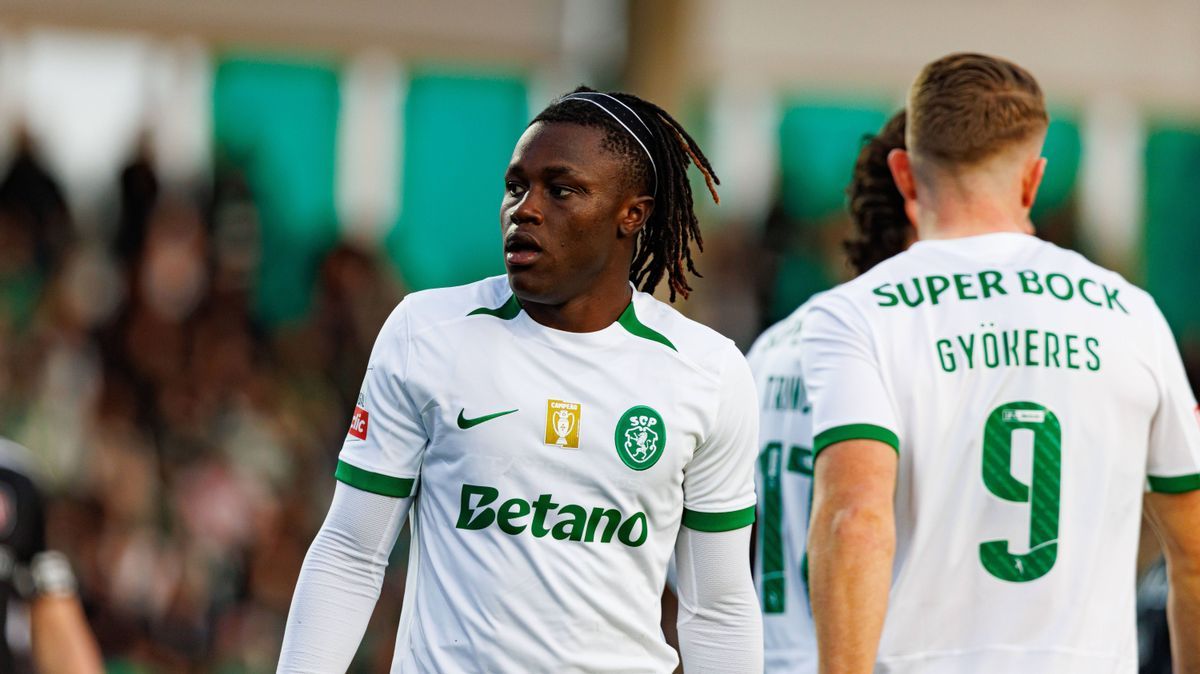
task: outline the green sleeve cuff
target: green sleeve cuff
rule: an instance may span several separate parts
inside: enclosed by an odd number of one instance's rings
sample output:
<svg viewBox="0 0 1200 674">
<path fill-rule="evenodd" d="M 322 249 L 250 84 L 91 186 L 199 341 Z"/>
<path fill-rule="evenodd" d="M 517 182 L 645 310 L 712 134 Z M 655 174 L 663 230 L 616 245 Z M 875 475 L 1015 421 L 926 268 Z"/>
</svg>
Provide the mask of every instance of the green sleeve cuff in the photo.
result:
<svg viewBox="0 0 1200 674">
<path fill-rule="evenodd" d="M 1149 485 L 1152 491 L 1162 493 L 1175 494 L 1193 491 L 1200 490 L 1200 474 L 1185 475 L 1170 477 L 1148 476 Z"/>
<path fill-rule="evenodd" d="M 682 524 L 690 529 L 707 532 L 719 532 L 737 529 L 750 525 L 755 521 L 756 506 L 752 505 L 746 508 L 729 512 L 714 513 L 689 510 L 685 508 L 683 512 Z"/>
<path fill-rule="evenodd" d="M 849 440 L 866 439 L 882 442 L 892 447 L 899 455 L 899 439 L 895 432 L 883 427 L 871 424 L 849 424 L 831 428 L 817 434 L 814 440 L 814 459 L 823 450 L 830 445 Z"/>
<path fill-rule="evenodd" d="M 391 497 L 405 498 L 411 496 L 415 480 L 411 478 L 399 478 L 376 473 L 359 468 L 344 461 L 339 460 L 335 474 L 336 479 L 360 490 Z"/>
</svg>

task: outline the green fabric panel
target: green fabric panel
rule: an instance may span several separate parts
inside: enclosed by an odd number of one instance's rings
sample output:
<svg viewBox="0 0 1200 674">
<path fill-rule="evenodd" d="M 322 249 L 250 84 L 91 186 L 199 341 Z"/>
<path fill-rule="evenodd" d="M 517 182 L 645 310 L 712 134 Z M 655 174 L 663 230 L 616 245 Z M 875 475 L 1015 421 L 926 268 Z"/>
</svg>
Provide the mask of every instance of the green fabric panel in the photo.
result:
<svg viewBox="0 0 1200 674">
<path fill-rule="evenodd" d="M 752 505 L 740 510 L 720 513 L 703 512 L 684 509 L 682 519 L 682 525 L 697 531 L 712 532 L 719 532 L 737 529 L 751 525 L 755 520 L 757 507 Z"/>
<path fill-rule="evenodd" d="M 1152 127 L 1147 139 L 1145 187 L 1146 219 L 1143 267 L 1147 288 L 1157 301 L 1179 341 L 1200 342 L 1200 303 L 1196 299 L 1196 289 L 1200 287 L 1200 268 L 1195 261 L 1200 249 L 1200 209 L 1195 208 L 1195 193 L 1200 181 L 1200 127 L 1186 128 L 1160 126 Z"/>
<path fill-rule="evenodd" d="M 500 307 L 494 309 L 486 307 L 480 307 L 469 312 L 467 316 L 482 315 L 487 315 L 496 317 L 505 320 L 510 320 L 516 317 L 522 309 L 519 301 L 514 295 L 510 296 Z"/>
<path fill-rule="evenodd" d="M 848 183 L 864 137 L 878 132 L 891 113 L 887 106 L 868 103 L 856 104 L 823 104 L 792 100 L 786 101 L 779 131 L 780 149 L 781 195 L 787 216 L 809 222 L 840 213 L 845 207 L 844 191 Z"/>
<path fill-rule="evenodd" d="M 386 496 L 401 498 L 406 498 L 412 495 L 415 479 L 390 476 L 365 470 L 339 459 L 335 473 L 335 479 L 361 490 Z"/>
<path fill-rule="evenodd" d="M 1185 475 L 1168 477 L 1162 477 L 1151 475 L 1147 477 L 1152 491 L 1163 493 L 1184 493 L 1190 491 L 1200 490 L 1200 474 L 1189 474 Z"/>
<path fill-rule="evenodd" d="M 1065 114 L 1061 115 L 1051 112 L 1051 120 L 1042 154 L 1048 159 L 1046 169 L 1031 216 L 1035 223 L 1041 215 L 1056 211 L 1068 203 L 1075 190 L 1081 160 L 1082 144 L 1079 127 L 1073 119 Z"/>
<path fill-rule="evenodd" d="M 386 248 L 409 288 L 415 290 L 466 283 L 503 272 L 499 212 L 503 191 L 503 176 L 515 144 L 528 122 L 526 86 L 521 78 L 500 76 L 480 77 L 452 74 L 416 73 L 410 79 L 404 113 L 404 148 L 401 211 L 397 224 L 387 237 Z"/>
<path fill-rule="evenodd" d="M 899 437 L 889 429 L 871 424 L 859 423 L 834 427 L 817 434 L 814 439 L 814 460 L 823 450 L 831 445 L 850 440 L 865 439 L 878 441 L 887 444 L 899 454 Z"/>
<path fill-rule="evenodd" d="M 213 95 L 213 126 L 218 159 L 243 169 L 259 211 L 262 257 L 256 294 L 257 313 L 268 323 L 275 324 L 300 318 L 308 310 L 316 267 L 323 252 L 336 240 L 337 228 L 334 193 L 336 130 L 340 102 L 337 72 L 331 65 L 240 57 L 221 58 L 215 72 Z"/>
<path fill-rule="evenodd" d="M 642 323 L 637 317 L 633 302 L 631 301 L 618 319 L 618 323 L 628 331 L 632 335 L 662 344 L 674 351 L 677 351 L 672 342 L 665 336 Z"/>
</svg>

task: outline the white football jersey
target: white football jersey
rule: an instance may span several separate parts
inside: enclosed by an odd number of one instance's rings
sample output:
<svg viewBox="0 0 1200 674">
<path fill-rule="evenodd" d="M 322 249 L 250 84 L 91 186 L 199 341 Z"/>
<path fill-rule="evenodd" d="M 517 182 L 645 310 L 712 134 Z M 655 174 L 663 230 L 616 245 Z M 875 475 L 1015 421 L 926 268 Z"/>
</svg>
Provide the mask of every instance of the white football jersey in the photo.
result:
<svg viewBox="0 0 1200 674">
<path fill-rule="evenodd" d="M 924 241 L 815 301 L 804 322 L 801 347 L 805 382 L 813 405 L 816 454 L 842 439 L 871 438 L 893 445 L 900 455 L 895 511 L 897 538 L 892 588 L 878 660 L 878 672 L 1054 672 L 1059 674 L 1136 671 L 1134 574 L 1143 491 L 1180 492 L 1200 488 L 1200 422 L 1176 345 L 1162 314 L 1148 294 L 1075 253 L 1023 234 L 997 233 L 952 240 Z"/>
<path fill-rule="evenodd" d="M 758 431 L 755 393 L 748 366 L 732 342 L 640 291 L 616 323 L 592 333 L 563 332 L 540 325 L 523 312 L 503 276 L 469 285 L 410 294 L 386 322 L 374 348 L 354 422 L 340 456 L 337 479 L 361 489 L 394 496 L 416 495 L 411 515 L 413 536 L 403 608 L 392 672 L 671 672 L 678 660 L 660 629 L 660 602 L 667 566 L 681 524 L 705 532 L 747 527 L 754 519 L 753 465 Z"/>
<path fill-rule="evenodd" d="M 803 568 L 811 503 L 813 464 L 813 438 L 811 408 L 802 377 L 799 348 L 800 328 L 812 300 L 766 331 L 756 340 L 747 357 L 757 386 L 760 409 L 759 457 L 756 474 L 758 505 L 755 564 L 755 578 L 763 615 L 765 672 L 770 673 L 803 674 L 816 671 L 816 641 Z"/>
</svg>

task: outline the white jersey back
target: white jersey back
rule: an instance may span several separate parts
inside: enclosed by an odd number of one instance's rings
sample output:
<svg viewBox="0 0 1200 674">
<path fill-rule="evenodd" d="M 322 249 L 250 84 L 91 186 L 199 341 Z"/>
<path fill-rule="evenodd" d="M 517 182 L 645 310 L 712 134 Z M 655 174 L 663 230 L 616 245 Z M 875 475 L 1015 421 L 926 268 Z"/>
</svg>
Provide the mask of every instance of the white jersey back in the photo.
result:
<svg viewBox="0 0 1200 674">
<path fill-rule="evenodd" d="M 1178 492 L 1200 488 L 1200 423 L 1175 342 L 1158 308 L 1146 293 L 1079 255 L 1022 234 L 998 233 L 961 239 L 922 242 L 817 300 L 806 317 L 802 339 L 803 368 L 814 410 L 815 452 L 844 439 L 872 438 L 897 446 L 900 458 L 896 499 L 897 542 L 892 588 L 877 672 L 1136 672 L 1134 574 L 1143 490 Z"/>
<path fill-rule="evenodd" d="M 639 291 L 617 323 L 593 333 L 566 333 L 541 326 L 522 311 L 503 276 L 470 285 L 410 294 L 387 321 L 376 342 L 355 421 L 340 456 L 337 478 L 360 489 L 397 496 L 416 494 L 412 513 L 413 539 L 405 598 L 393 664 L 394 672 L 671 672 L 678 659 L 660 630 L 660 601 L 668 562 L 680 525 L 709 532 L 746 527 L 754 520 L 753 462 L 757 432 L 756 400 L 749 369 L 734 343 Z"/>
<path fill-rule="evenodd" d="M 758 496 L 755 566 L 755 579 L 763 613 L 765 672 L 770 673 L 803 674 L 816 671 L 816 642 L 803 567 L 811 502 L 813 442 L 811 409 L 802 377 L 799 348 L 800 329 L 810 304 L 806 304 L 763 333 L 753 345 L 747 357 L 757 386 L 760 409 L 759 456 L 756 473 L 756 489 Z"/>
</svg>

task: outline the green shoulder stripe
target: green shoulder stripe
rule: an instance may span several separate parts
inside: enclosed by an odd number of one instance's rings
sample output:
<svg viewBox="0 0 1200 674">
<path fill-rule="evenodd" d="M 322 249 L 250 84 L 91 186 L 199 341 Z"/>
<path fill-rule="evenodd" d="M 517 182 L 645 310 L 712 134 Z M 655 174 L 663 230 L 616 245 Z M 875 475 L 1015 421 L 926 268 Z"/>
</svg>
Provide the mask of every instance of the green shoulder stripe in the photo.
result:
<svg viewBox="0 0 1200 674">
<path fill-rule="evenodd" d="M 900 450 L 898 436 L 891 430 L 872 424 L 849 424 L 828 429 L 817 435 L 814 439 L 814 458 L 824 449 L 830 445 L 849 440 L 866 439 L 880 441 L 892 447 L 898 454 Z"/>
<path fill-rule="evenodd" d="M 412 495 L 415 480 L 411 478 L 399 478 L 376 473 L 359 468 L 343 461 L 339 460 L 335 474 L 337 480 L 361 490 L 386 496 L 404 498 Z"/>
<path fill-rule="evenodd" d="M 505 320 L 510 320 L 516 317 L 520 313 L 521 309 L 520 304 L 514 293 L 499 307 L 494 309 L 485 307 L 480 307 L 469 312 L 467 316 L 480 315 L 490 315 Z"/>
<path fill-rule="evenodd" d="M 632 299 L 628 306 L 620 316 L 618 320 L 619 324 L 630 333 L 636 336 L 665 345 L 671 349 L 677 351 L 676 348 L 670 340 L 660 333 L 643 324 L 638 318 L 635 311 Z"/>
<path fill-rule="evenodd" d="M 713 532 L 719 532 L 737 529 L 750 525 L 755 521 L 756 507 L 752 505 L 740 510 L 718 513 L 703 512 L 684 509 L 682 520 L 683 525 L 696 531 Z"/>
<path fill-rule="evenodd" d="M 1148 476 L 1148 480 L 1152 491 L 1162 493 L 1175 494 L 1198 490 L 1200 490 L 1200 474 L 1189 474 L 1170 477 Z"/>
</svg>

